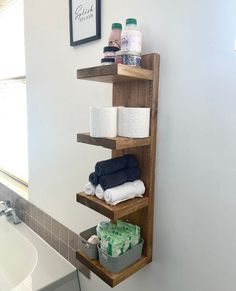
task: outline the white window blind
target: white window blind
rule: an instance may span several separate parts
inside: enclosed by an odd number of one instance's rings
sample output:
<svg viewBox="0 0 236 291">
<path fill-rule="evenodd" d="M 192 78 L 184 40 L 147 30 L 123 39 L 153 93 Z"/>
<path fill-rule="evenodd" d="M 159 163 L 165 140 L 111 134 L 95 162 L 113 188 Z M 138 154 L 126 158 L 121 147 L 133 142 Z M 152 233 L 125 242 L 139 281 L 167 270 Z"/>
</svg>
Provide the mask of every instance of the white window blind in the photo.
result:
<svg viewBox="0 0 236 291">
<path fill-rule="evenodd" d="M 24 21 L 23 4 L 23 0 L 13 0 L 8 4 L 6 4 L 6 8 L 1 8 L 0 11 L 0 79 L 25 75 L 25 58 L 24 35 Z"/>
<path fill-rule="evenodd" d="M 7 1 L 7 5 L 0 8 L 0 170 L 1 170 L 25 182 L 28 182 L 28 159 L 27 155 L 28 151 L 27 144 L 27 116 L 26 93 L 25 66 L 24 30 L 23 0 L 13 0 L 11 1 Z"/>
</svg>

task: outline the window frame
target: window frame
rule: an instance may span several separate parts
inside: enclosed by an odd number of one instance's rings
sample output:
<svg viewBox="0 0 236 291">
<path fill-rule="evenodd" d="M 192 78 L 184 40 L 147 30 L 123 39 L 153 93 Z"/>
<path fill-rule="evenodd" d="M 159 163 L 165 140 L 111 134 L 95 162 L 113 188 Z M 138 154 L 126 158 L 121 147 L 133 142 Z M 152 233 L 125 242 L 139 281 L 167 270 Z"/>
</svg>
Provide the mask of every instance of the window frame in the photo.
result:
<svg viewBox="0 0 236 291">
<path fill-rule="evenodd" d="M 19 183 L 27 187 L 28 187 L 29 183 L 29 182 L 22 179 L 16 175 L 13 174 L 7 171 L 3 168 L 0 165 L 0 173 L 2 173 L 9 177 L 9 178 L 14 180 L 14 181 Z M 18 76 L 6 78 L 2 78 L 0 79 L 0 83 L 6 82 L 17 81 L 23 81 L 26 85 L 26 76 L 24 75 L 20 75 L 22 76 Z"/>
<path fill-rule="evenodd" d="M 22 185 L 27 187 L 28 189 L 28 179 L 27 181 L 8 171 L 1 167 L 1 164 L 0 167 L 0 176 L 1 174 L 1 173 L 7 176 L 11 181 L 11 179 L 15 182 L 19 183 Z M 16 76 L 3 78 L 0 78 L 0 83 L 9 82 L 14 81 L 12 82 L 22 81 L 26 86 L 26 77 L 27 76 L 23 75 Z M 8 9 L 11 5 L 15 4 L 18 0 L 5 0 L 0 6 L 0 13 L 4 13 L 6 9 Z M 24 2 L 23 0 L 23 4 L 24 6 Z"/>
</svg>

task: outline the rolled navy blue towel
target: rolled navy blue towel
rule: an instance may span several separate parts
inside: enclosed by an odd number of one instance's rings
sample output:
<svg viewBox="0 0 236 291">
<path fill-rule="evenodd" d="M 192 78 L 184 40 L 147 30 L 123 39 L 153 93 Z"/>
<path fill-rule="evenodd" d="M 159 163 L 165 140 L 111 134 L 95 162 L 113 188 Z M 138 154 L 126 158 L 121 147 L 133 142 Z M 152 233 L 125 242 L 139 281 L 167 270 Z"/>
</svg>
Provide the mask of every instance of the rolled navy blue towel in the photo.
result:
<svg viewBox="0 0 236 291">
<path fill-rule="evenodd" d="M 127 182 L 132 182 L 136 180 L 140 179 L 140 169 L 137 167 L 133 168 L 129 168 L 125 170 L 127 177 Z"/>
<path fill-rule="evenodd" d="M 138 167 L 138 162 L 135 156 L 131 154 L 128 154 L 123 157 L 125 157 L 127 162 L 127 166 L 125 167 L 130 168 Z"/>
<path fill-rule="evenodd" d="M 95 166 L 95 173 L 99 176 L 104 176 L 109 175 L 118 171 L 122 170 L 126 168 L 132 167 L 136 167 L 138 166 L 138 162 L 134 155 L 130 155 L 132 154 L 128 154 L 123 156 L 114 158 L 111 159 L 98 162 L 97 163 Z"/>
<path fill-rule="evenodd" d="M 108 175 L 123 169 L 126 168 L 127 164 L 127 160 L 126 160 L 125 156 L 120 156 L 122 157 L 118 157 L 107 160 L 101 161 L 96 163 L 95 168 L 95 173 L 99 176 L 103 176 Z"/>
<path fill-rule="evenodd" d="M 97 173 L 93 172 L 89 175 L 89 181 L 90 181 L 92 185 L 96 187 L 99 183 L 99 177 L 95 174 Z"/>
<path fill-rule="evenodd" d="M 103 189 L 104 191 L 111 188 L 118 186 L 127 182 L 131 182 L 136 180 L 140 178 L 140 170 L 137 168 L 127 168 L 129 169 L 122 170 L 112 174 L 104 176 L 101 176 L 99 179 L 99 183 Z"/>
</svg>

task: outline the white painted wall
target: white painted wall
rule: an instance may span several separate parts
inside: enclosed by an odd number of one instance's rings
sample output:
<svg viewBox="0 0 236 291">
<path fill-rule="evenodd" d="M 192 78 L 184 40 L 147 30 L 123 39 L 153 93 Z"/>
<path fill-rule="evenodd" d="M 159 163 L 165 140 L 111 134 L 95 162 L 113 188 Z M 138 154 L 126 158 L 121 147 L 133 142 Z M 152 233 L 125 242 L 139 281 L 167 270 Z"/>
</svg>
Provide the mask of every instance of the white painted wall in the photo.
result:
<svg viewBox="0 0 236 291">
<path fill-rule="evenodd" d="M 81 190 L 94 164 L 98 160 L 109 157 L 109 150 L 76 143 L 76 133 L 89 130 L 89 105 L 111 105 L 111 85 L 76 80 L 76 69 L 98 64 L 113 21 L 124 21 L 126 17 L 137 17 L 144 33 L 144 52 L 160 52 L 161 57 L 160 101 L 159 106 L 158 143 L 157 198 L 155 203 L 154 256 L 152 263 L 114 289 L 125 291 L 135 290 L 140 291 L 236 291 L 235 267 L 236 249 L 236 200 L 235 196 L 236 182 L 236 134 L 236 54 L 233 50 L 236 31 L 236 0 L 200 0 L 196 1 L 182 0 L 156 0 L 102 1 L 102 39 L 79 47 L 73 48 L 69 46 L 68 11 L 68 0 L 25 0 L 26 60 L 28 90 L 30 185 L 30 200 L 69 227 L 78 232 L 96 223 L 102 217 L 91 210 L 75 203 L 75 193 Z M 94 275 L 90 281 L 81 276 L 83 290 L 111 290 Z"/>
</svg>

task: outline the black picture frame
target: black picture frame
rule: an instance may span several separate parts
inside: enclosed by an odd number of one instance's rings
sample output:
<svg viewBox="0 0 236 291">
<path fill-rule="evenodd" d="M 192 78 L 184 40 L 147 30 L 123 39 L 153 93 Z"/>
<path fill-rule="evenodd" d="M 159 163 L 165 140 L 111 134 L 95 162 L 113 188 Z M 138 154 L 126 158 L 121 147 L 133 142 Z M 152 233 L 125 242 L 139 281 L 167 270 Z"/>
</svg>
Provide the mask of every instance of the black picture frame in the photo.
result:
<svg viewBox="0 0 236 291">
<path fill-rule="evenodd" d="M 69 15 L 70 35 L 70 46 L 75 46 L 90 42 L 96 40 L 101 39 L 101 0 L 69 0 Z M 88 35 L 88 36 L 81 39 L 78 38 L 80 37 L 75 37 L 74 34 L 74 24 L 75 26 L 74 20 L 75 22 L 73 7 L 74 6 L 73 4 L 81 2 L 81 3 L 88 2 L 88 6 L 89 4 L 89 2 L 93 2 L 94 1 L 96 6 L 93 13 L 94 13 L 93 18 L 94 16 L 96 17 L 95 22 L 96 27 L 95 30 L 96 33 L 93 35 Z"/>
</svg>

